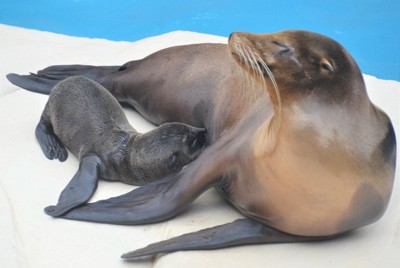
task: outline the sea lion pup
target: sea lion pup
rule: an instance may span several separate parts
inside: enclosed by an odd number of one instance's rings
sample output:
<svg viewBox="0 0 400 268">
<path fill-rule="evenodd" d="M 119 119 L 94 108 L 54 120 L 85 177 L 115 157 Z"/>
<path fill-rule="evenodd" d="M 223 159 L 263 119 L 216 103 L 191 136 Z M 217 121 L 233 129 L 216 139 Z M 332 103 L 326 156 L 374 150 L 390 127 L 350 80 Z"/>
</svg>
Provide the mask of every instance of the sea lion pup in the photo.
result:
<svg viewBox="0 0 400 268">
<path fill-rule="evenodd" d="M 57 206 L 46 207 L 46 212 L 51 215 L 57 216 L 87 201 L 96 190 L 99 178 L 135 185 L 142 185 L 177 172 L 184 166 L 197 157 L 201 151 L 205 142 L 205 130 L 180 123 L 166 123 L 145 134 L 138 133 L 129 123 L 119 103 L 107 90 L 97 83 L 81 76 L 73 76 L 58 83 L 51 92 L 35 133 L 43 152 L 47 158 L 65 161 L 67 157 L 66 147 L 80 159 L 80 168 L 61 194 Z"/>
<path fill-rule="evenodd" d="M 200 44 L 167 48 L 140 60 L 130 62 L 120 67 L 66 66 L 55 66 L 47 68 L 36 75 L 20 76 L 13 74 L 8 76 L 10 82 L 36 92 L 48 93 L 53 80 L 73 74 L 81 74 L 99 81 L 120 101 L 129 103 L 147 119 L 157 124 L 169 121 L 182 122 L 207 129 L 209 145 L 199 156 L 178 174 L 143 186 L 122 196 L 82 206 L 61 216 L 68 219 L 117 224 L 141 224 L 157 222 L 169 219 L 181 212 L 207 188 L 214 186 L 220 194 L 247 218 L 164 241 L 123 255 L 127 259 L 180 250 L 211 249 L 247 244 L 308 241 L 326 239 L 372 223 L 382 216 L 388 204 L 392 190 L 395 170 L 396 144 L 394 132 L 390 119 L 369 100 L 361 72 L 353 59 L 341 45 L 328 37 L 304 31 L 285 31 L 271 34 L 232 33 L 228 46 L 221 44 Z"/>
</svg>

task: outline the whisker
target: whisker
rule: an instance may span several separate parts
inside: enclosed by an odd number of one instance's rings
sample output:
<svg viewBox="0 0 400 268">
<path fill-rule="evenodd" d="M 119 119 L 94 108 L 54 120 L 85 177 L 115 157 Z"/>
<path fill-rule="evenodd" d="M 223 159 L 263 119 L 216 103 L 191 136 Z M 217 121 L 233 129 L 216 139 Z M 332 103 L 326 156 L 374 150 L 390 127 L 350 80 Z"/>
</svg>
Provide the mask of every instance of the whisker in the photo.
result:
<svg viewBox="0 0 400 268">
<path fill-rule="evenodd" d="M 240 44 L 235 44 L 235 48 L 238 53 L 239 57 L 246 67 L 255 74 L 258 81 L 262 83 L 263 88 L 268 89 L 265 83 L 264 74 L 265 73 L 268 75 L 274 88 L 274 91 L 277 103 L 277 112 L 279 116 L 281 112 L 281 100 L 279 88 L 272 72 L 268 66 L 262 58 L 254 52 L 247 46 Z"/>
<path fill-rule="evenodd" d="M 261 86 L 267 93 L 271 94 L 274 109 L 274 113 L 260 126 L 257 137 L 258 140 L 264 144 L 263 149 L 259 152 L 266 153 L 271 151 L 275 148 L 277 141 L 278 133 L 281 126 L 281 114 L 282 106 L 279 88 L 275 78 L 271 70 L 261 56 L 249 46 L 238 39 L 234 44 L 234 49 L 240 63 L 241 68 L 245 69 L 245 72 L 241 72 L 245 75 L 248 86 L 245 87 L 244 93 L 248 96 L 249 93 L 252 100 L 257 97 L 259 93 L 256 89 Z M 274 89 L 272 92 L 268 91 L 268 87 L 266 83 L 266 74 L 271 82 Z"/>
<path fill-rule="evenodd" d="M 274 88 L 275 93 L 277 100 L 278 108 L 278 112 L 280 116 L 281 110 L 281 101 L 280 92 L 277 84 L 272 72 L 271 71 L 267 64 L 260 58 L 259 61 L 268 75 L 271 81 Z"/>
</svg>

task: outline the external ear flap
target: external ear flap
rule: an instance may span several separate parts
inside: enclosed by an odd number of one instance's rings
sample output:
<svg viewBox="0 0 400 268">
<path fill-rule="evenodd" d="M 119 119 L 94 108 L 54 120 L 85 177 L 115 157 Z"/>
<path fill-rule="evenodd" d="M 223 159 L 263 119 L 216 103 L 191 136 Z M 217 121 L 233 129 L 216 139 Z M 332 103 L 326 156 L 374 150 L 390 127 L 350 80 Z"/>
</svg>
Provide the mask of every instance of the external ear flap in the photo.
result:
<svg viewBox="0 0 400 268">
<path fill-rule="evenodd" d="M 330 72 L 330 73 L 334 71 L 334 69 L 332 65 L 328 60 L 324 58 L 324 59 L 321 60 L 320 64 L 322 69 L 323 69 Z"/>
</svg>

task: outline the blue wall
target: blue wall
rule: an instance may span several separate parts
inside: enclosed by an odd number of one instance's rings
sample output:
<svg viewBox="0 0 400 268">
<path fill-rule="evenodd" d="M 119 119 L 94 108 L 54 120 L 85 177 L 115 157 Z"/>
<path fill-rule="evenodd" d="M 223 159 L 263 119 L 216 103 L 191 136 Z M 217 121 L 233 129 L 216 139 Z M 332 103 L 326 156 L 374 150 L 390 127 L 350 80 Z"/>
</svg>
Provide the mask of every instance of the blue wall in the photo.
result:
<svg viewBox="0 0 400 268">
<path fill-rule="evenodd" d="M 319 1 L 315 0 L 291 1 L 276 1 L 259 0 L 255 1 L 217 0 L 186 1 L 182 0 L 167 1 L 155 0 L 10 0 L 0 0 L 0 23 L 76 36 L 95 37 L 117 40 L 131 41 L 175 30 L 187 30 L 226 36 L 232 31 L 271 32 L 287 29 L 303 29 L 318 32 L 334 38 L 345 46 L 355 58 L 364 73 L 387 79 L 400 80 L 400 1 L 370 0 Z"/>
</svg>

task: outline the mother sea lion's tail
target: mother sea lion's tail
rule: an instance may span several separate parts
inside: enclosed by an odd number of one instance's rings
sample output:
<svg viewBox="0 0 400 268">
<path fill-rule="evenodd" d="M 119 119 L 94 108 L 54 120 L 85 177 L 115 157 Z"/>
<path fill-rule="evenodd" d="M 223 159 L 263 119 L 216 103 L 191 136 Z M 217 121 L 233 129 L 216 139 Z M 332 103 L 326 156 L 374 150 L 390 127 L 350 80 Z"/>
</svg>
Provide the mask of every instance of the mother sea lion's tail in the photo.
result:
<svg viewBox="0 0 400 268">
<path fill-rule="evenodd" d="M 42 94 L 49 95 L 54 85 L 55 85 L 60 81 L 65 79 L 71 76 L 80 75 L 101 83 L 102 78 L 106 75 L 120 70 L 121 66 L 101 66 L 79 65 L 54 65 L 46 68 L 37 72 L 37 74 L 31 73 L 28 75 L 20 75 L 13 73 L 11 73 L 6 76 L 9 81 L 13 84 L 17 86 L 33 92 Z"/>
</svg>

